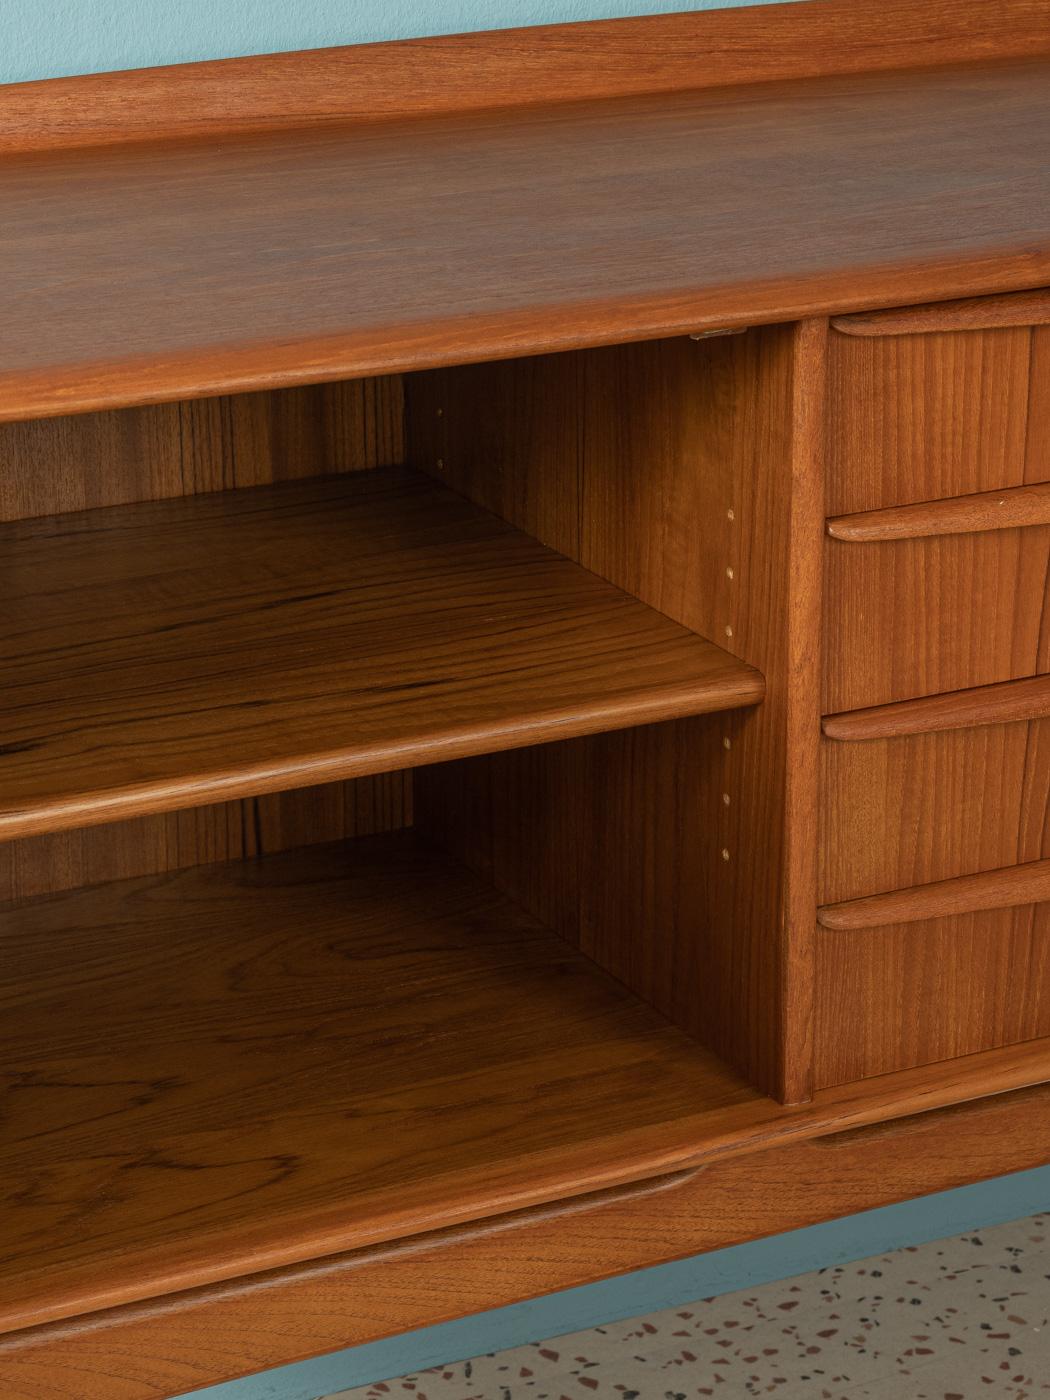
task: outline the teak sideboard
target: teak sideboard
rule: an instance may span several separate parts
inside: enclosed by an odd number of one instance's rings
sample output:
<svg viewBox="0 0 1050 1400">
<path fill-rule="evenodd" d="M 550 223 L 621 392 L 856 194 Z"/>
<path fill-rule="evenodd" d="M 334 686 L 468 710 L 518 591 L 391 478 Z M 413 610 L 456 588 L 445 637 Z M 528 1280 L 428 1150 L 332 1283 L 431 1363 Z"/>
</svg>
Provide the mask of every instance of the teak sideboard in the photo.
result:
<svg viewBox="0 0 1050 1400">
<path fill-rule="evenodd" d="M 0 1034 L 6 1101 L 0 1145 L 0 1394 L 7 1400 L 160 1400 L 266 1367 L 708 1249 L 1050 1161 L 1050 1 L 809 2 L 368 46 L 10 86 L 0 91 Z"/>
</svg>

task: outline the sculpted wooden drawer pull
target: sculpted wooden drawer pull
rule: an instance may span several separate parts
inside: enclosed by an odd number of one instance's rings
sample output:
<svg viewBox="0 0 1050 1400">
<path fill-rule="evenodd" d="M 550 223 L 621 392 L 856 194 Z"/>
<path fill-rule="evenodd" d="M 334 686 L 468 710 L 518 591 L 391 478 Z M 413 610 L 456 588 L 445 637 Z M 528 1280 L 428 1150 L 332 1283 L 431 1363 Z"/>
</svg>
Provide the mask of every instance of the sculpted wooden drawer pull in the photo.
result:
<svg viewBox="0 0 1050 1400">
<path fill-rule="evenodd" d="M 825 906 L 818 910 L 818 921 L 823 927 L 833 930 L 850 930 L 909 922 L 977 911 L 1036 903 L 1050 899 L 1050 858 L 1025 864 L 951 879 Z"/>
<path fill-rule="evenodd" d="M 1044 675 L 829 715 L 824 718 L 822 727 L 825 737 L 839 741 L 861 741 L 1038 719 L 1050 717 L 1050 676 Z"/>
<path fill-rule="evenodd" d="M 1050 483 L 1038 484 L 840 516 L 827 520 L 827 532 L 833 539 L 850 542 L 886 541 L 939 535 L 960 534 L 1019 527 L 1050 524 Z"/>
<path fill-rule="evenodd" d="M 852 337 L 877 337 L 995 329 L 1008 327 L 1050 324 L 1050 289 L 1040 289 L 996 296 L 978 297 L 834 317 L 830 323 L 835 330 Z"/>
</svg>

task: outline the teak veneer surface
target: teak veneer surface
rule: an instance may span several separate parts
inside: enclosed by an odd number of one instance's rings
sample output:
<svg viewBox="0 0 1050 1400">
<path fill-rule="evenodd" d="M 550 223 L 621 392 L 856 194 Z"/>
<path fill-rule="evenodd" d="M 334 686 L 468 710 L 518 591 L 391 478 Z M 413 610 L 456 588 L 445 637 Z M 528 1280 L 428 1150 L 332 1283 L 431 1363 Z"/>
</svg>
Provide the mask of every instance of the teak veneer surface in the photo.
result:
<svg viewBox="0 0 1050 1400">
<path fill-rule="evenodd" d="M 1045 1046 L 888 1079 L 788 1110 L 763 1097 L 587 959 L 443 853 L 405 832 L 107 885 L 6 906 L 0 912 L 5 958 L 0 1054 L 15 1076 L 2 1160 L 0 1330 L 24 1328 L 525 1207 L 648 1180 L 725 1156 L 1023 1086 L 1048 1074 Z"/>
<path fill-rule="evenodd" d="M 823 508 L 821 451 L 826 324 L 814 321 L 695 341 L 687 337 L 441 370 L 408 378 L 406 394 L 409 458 L 467 495 L 763 672 L 768 690 L 762 704 L 750 709 L 427 769 L 416 776 L 417 822 L 681 1026 L 693 1032 L 768 1094 L 791 1103 L 808 1098 L 809 970 L 816 898 L 816 795 L 819 735 L 818 652 Z"/>
<path fill-rule="evenodd" d="M 1018 290 L 1050 282 L 1050 110 L 1045 100 L 1050 62 L 1039 58 L 965 67 L 821 78 L 685 93 L 194 141 L 11 156 L 0 167 L 0 275 L 6 290 L 0 314 L 0 417 L 11 419 L 654 337 L 714 326 L 769 322 L 933 298 Z"/>
<path fill-rule="evenodd" d="M 1035 525 L 969 533 L 863 542 L 826 541 L 823 709 L 833 714 L 1029 678 L 1050 672 L 1050 632 L 1046 624 L 1046 600 L 1050 595 L 1050 525 Z"/>
<path fill-rule="evenodd" d="M 1042 1166 L 1050 1156 L 1050 1087 L 1042 1086 L 819 1138 L 774 1146 L 662 1181 L 626 1200 L 620 1192 L 602 1192 L 558 1208 L 537 1208 L 473 1226 L 432 1233 L 404 1243 L 335 1256 L 329 1261 L 269 1272 L 233 1288 L 220 1285 L 0 1337 L 0 1387 L 8 1400 L 156 1400 L 323 1351 L 370 1342 L 419 1326 L 571 1287 L 608 1276 L 1021 1170 Z"/>
<path fill-rule="evenodd" d="M 14 1075 L 2 1154 L 0 1330 L 5 1330 L 566 1195 L 661 1170 L 654 1137 L 636 1161 L 614 1146 L 628 1119 L 635 1129 L 770 1104 L 601 970 L 455 862 L 403 833 L 47 896 L 0 910 L 5 972 L 0 1035 L 3 1062 Z"/>
<path fill-rule="evenodd" d="M 4 677 L 0 763 L 0 838 L 18 836 L 295 787 L 756 702 L 764 691 L 760 673 L 455 494 L 408 470 L 391 470 L 18 522 L 0 527 L 0 657 Z"/>
<path fill-rule="evenodd" d="M 35 150 L 192 135 L 227 135 L 230 131 L 338 121 L 373 122 L 398 117 L 677 91 L 803 77 L 1046 54 L 1050 49 L 1045 0 L 998 0 L 993 14 L 983 0 L 883 0 L 876 10 L 845 0 L 793 3 L 465 33 L 18 83 L 0 87 L 0 151 Z"/>
<path fill-rule="evenodd" d="M 822 795 L 820 830 L 821 875 L 819 903 L 829 904 L 1050 859 L 1050 716 L 954 728 L 902 732 L 861 742 L 825 741 L 822 747 Z"/>
<path fill-rule="evenodd" d="M 897 1073 L 933 1073 L 952 1064 L 962 1076 L 987 1055 L 1047 1055 L 1050 1032 L 1050 903 L 981 909 L 904 923 L 822 932 L 816 941 L 817 955 L 814 1076 L 820 1099 L 825 1087 L 860 1080 L 872 1086 Z"/>
<path fill-rule="evenodd" d="M 860 337 L 833 331 L 829 338 L 829 377 L 827 513 L 831 517 L 982 494 L 1043 483 L 1050 477 L 1050 327 L 1026 324 L 937 330 L 929 333 Z"/>
<path fill-rule="evenodd" d="M 369 469 L 404 461 L 401 378 L 393 376 L 0 425 L 0 522 Z M 75 887 L 396 829 L 412 823 L 412 772 L 395 772 L 102 825 L 0 842 L 0 901 Z"/>
</svg>

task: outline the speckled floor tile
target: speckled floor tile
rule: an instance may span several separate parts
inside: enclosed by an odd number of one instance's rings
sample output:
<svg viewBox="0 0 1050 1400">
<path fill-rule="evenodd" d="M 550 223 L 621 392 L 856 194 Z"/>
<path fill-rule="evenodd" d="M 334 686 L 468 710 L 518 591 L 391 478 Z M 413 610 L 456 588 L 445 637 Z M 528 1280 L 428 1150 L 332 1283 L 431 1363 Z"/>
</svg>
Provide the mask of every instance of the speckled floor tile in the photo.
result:
<svg viewBox="0 0 1050 1400">
<path fill-rule="evenodd" d="M 769 1396 L 782 1400 L 1029 1400 L 1050 1395 L 1050 1215 L 1044 1215 L 765 1286 L 348 1391 L 325 1400 L 584 1400 L 690 1400 L 711 1396 L 737 1400 Z"/>
</svg>

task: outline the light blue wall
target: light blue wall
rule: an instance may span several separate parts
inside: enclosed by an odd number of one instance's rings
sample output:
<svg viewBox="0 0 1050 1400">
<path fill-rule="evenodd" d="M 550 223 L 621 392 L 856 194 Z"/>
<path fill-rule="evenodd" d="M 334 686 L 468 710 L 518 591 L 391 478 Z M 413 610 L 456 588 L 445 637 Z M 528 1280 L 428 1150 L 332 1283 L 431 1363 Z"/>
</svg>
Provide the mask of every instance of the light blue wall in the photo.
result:
<svg viewBox="0 0 1050 1400">
<path fill-rule="evenodd" d="M 505 1309 L 196 1394 L 199 1400 L 307 1400 L 329 1390 L 384 1378 L 405 1370 L 447 1361 L 739 1288 L 1050 1208 L 1050 1167 L 714 1254 Z M 743 0 L 0 0 L 0 83 L 88 72 L 448 32 L 731 6 Z"/>
<path fill-rule="evenodd" d="M 493 28 L 736 6 L 745 0 L 0 0 L 0 83 L 150 65 Z"/>
</svg>

